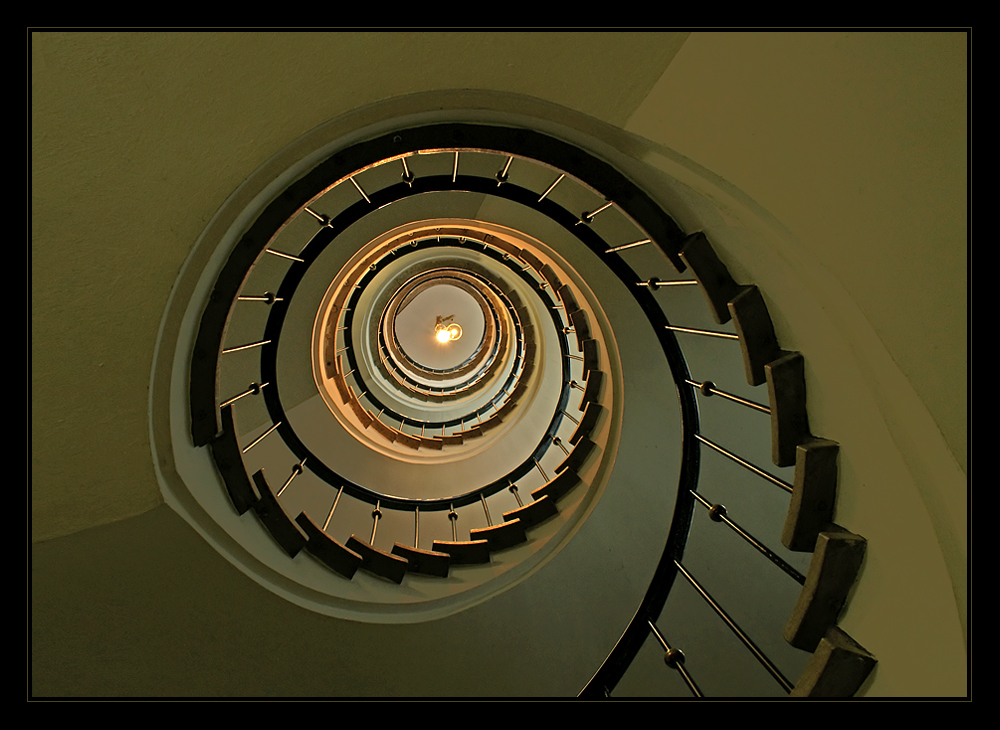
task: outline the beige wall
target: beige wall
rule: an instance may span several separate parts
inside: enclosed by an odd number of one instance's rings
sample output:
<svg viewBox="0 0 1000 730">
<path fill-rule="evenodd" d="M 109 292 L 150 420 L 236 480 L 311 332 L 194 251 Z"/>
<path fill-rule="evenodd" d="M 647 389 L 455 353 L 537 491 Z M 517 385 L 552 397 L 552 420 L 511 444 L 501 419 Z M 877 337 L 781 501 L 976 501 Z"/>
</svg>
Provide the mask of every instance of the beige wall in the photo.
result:
<svg viewBox="0 0 1000 730">
<path fill-rule="evenodd" d="M 854 302 L 934 418 L 957 462 L 967 471 L 967 264 L 967 42 L 964 33 L 698 33 L 693 36 L 624 128 L 677 151 L 733 184 L 786 226 L 802 250 L 800 255 L 823 268 Z"/>
<path fill-rule="evenodd" d="M 399 95 L 437 89 L 471 88 L 532 94 L 620 126 L 639 105 L 687 34 L 529 33 L 40 33 L 31 35 L 32 241 L 31 259 L 33 540 L 46 539 L 139 514 L 161 502 L 150 459 L 147 431 L 148 385 L 156 335 L 172 284 L 188 252 L 220 206 L 254 170 L 310 129 L 360 106 Z"/>
<path fill-rule="evenodd" d="M 649 163 L 687 182 L 713 202 L 702 209 L 717 248 L 740 280 L 759 284 L 770 306 L 782 346 L 805 353 L 812 432 L 841 442 L 841 475 L 836 520 L 870 540 L 864 571 L 842 623 L 881 659 L 872 694 L 945 694 L 965 691 L 964 623 L 967 610 L 968 327 L 967 132 L 967 39 L 963 33 L 694 33 L 625 128 L 664 146 L 646 153 Z"/>
</svg>

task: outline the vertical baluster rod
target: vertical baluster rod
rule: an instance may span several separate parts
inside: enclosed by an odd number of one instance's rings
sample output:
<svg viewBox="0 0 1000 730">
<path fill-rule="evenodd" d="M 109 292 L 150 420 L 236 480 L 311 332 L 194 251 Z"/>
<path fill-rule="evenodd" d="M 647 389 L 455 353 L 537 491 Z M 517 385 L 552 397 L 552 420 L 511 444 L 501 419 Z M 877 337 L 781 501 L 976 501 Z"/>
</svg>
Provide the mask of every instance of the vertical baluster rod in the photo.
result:
<svg viewBox="0 0 1000 730">
<path fill-rule="evenodd" d="M 652 621 L 647 619 L 649 625 L 653 634 L 661 644 L 665 651 L 664 660 L 667 666 L 677 670 L 685 681 L 694 696 L 700 698 L 704 696 L 684 666 L 685 657 L 682 651 L 675 648 L 671 648 L 665 638 L 660 632 Z"/>
<path fill-rule="evenodd" d="M 450 510 L 448 514 L 448 517 L 451 522 L 452 530 L 452 540 L 457 542 L 457 525 L 456 525 L 458 517 L 457 513 L 454 511 L 453 504 L 450 504 Z"/>
<path fill-rule="evenodd" d="M 373 523 L 373 527 L 369 544 L 374 546 L 375 537 L 378 523 L 379 519 L 382 515 L 380 508 L 380 500 L 377 500 L 375 509 L 372 511 Z"/>
<path fill-rule="evenodd" d="M 341 495 L 343 491 L 343 486 L 341 486 L 338 491 L 337 495 L 332 505 L 323 527 L 323 531 L 326 531 L 332 519 L 335 510 L 339 501 Z"/>
<path fill-rule="evenodd" d="M 709 594 L 678 561 L 674 560 L 674 564 L 696 590 L 716 612 L 763 666 L 787 692 L 791 692 L 794 687 L 780 671 Z"/>
<path fill-rule="evenodd" d="M 482 505 L 483 506 L 488 526 L 492 527 L 493 525 L 488 507 L 483 494 L 480 492 L 480 497 Z"/>
<path fill-rule="evenodd" d="M 290 475 L 275 495 L 275 497 L 280 497 L 283 492 L 298 474 L 302 473 L 304 464 L 306 459 L 304 457 L 300 462 L 294 465 Z"/>
</svg>

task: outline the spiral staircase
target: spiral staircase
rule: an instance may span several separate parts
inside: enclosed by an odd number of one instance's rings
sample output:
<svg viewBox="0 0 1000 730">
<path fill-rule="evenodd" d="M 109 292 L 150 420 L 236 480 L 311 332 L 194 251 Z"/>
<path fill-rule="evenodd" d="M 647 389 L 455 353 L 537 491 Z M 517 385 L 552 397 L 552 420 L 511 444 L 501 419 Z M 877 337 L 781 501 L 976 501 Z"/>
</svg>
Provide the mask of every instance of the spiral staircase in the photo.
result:
<svg viewBox="0 0 1000 730">
<path fill-rule="evenodd" d="M 209 680 L 209 694 L 296 694 L 295 685 L 331 696 L 829 697 L 853 695 L 877 677 L 885 643 L 872 631 L 839 628 L 854 592 L 880 578 L 865 574 L 866 546 L 852 493 L 838 495 L 839 444 L 811 430 L 832 420 L 807 416 L 806 380 L 830 401 L 809 360 L 816 341 L 787 335 L 797 313 L 775 309 L 774 277 L 760 277 L 732 224 L 732 193 L 701 170 L 590 118 L 525 97 L 487 91 L 402 96 L 324 123 L 270 159 L 215 214 L 182 268 L 162 320 L 151 383 L 150 436 L 164 507 L 201 537 L 164 564 L 187 566 L 194 600 L 206 590 L 226 597 L 203 602 L 218 619 L 191 619 L 195 634 L 162 654 L 206 668 L 216 656 L 275 656 L 273 684 L 249 666 Z M 237 586 L 217 562 L 252 579 Z M 851 626 L 866 627 L 863 600 Z M 172 612 L 166 627 L 187 625 Z M 201 624 L 227 628 L 217 638 Z"/>
<path fill-rule="evenodd" d="M 627 177 L 580 147 L 523 126 L 471 123 L 406 124 L 395 119 L 390 130 L 348 146 L 323 149 L 323 158 L 248 216 L 252 224 L 223 238 L 224 261 L 205 304 L 191 302 L 200 316 L 190 366 L 191 447 L 210 451 L 230 504 L 216 516 L 259 559 L 286 574 L 331 614 L 410 622 L 450 615 L 527 581 L 606 512 L 624 508 L 661 537 L 636 556 L 624 536 L 612 542 L 616 559 L 627 562 L 631 580 L 649 582 L 625 629 L 580 696 L 611 696 L 643 646 L 655 646 L 693 695 L 703 695 L 685 652 L 697 655 L 698 645 L 678 647 L 673 620 L 660 620 L 674 591 L 691 590 L 706 601 L 698 620 L 730 631 L 782 692 L 806 696 L 851 695 L 874 667 L 875 658 L 835 625 L 864 558 L 865 540 L 833 523 L 838 444 L 809 433 L 802 355 L 781 350 L 758 288 L 735 282 L 701 231 L 686 232 Z M 758 585 L 722 588 L 739 599 L 766 585 L 779 606 L 799 590 L 782 634 L 802 655 L 772 659 L 736 618 L 742 607 L 721 605 L 706 559 L 748 563 L 747 552 L 760 562 L 744 578 Z M 769 435 L 771 472 L 725 443 L 732 428 Z M 728 459 L 746 471 L 738 495 L 702 475 L 702 462 Z M 642 458 L 623 446 L 638 441 L 662 454 L 640 488 L 625 464 Z M 722 401 L 711 417 L 726 424 L 717 435 L 701 421 L 699 400 Z M 625 404 L 642 368 L 655 377 Z M 728 528 L 744 542 L 721 547 L 717 531 Z M 693 524 L 721 526 L 690 543 Z M 747 391 L 767 385 L 756 401 Z M 757 494 L 777 489 L 779 501 Z M 728 693 L 745 693 L 746 679 Z"/>
</svg>

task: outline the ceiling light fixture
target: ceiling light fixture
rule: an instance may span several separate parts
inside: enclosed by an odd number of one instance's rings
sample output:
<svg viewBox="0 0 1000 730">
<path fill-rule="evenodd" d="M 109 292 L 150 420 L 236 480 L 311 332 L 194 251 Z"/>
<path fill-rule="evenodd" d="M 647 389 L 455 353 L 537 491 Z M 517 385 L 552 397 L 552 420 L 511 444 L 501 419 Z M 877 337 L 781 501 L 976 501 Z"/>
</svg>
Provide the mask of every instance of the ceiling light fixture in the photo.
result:
<svg viewBox="0 0 1000 730">
<path fill-rule="evenodd" d="M 450 341 L 457 340 L 462 336 L 462 330 L 461 326 L 454 322 L 449 323 L 450 317 L 443 320 L 439 316 L 435 329 L 435 337 L 441 343 L 446 343 Z"/>
</svg>

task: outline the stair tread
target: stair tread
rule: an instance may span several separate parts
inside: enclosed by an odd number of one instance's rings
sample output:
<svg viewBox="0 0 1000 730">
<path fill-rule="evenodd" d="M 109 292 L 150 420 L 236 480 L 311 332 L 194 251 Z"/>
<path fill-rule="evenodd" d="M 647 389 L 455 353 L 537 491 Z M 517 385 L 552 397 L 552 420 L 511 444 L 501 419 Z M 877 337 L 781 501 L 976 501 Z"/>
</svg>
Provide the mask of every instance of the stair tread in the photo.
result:
<svg viewBox="0 0 1000 730">
<path fill-rule="evenodd" d="M 405 559 L 379 549 L 364 541 L 352 534 L 346 545 L 349 549 L 359 554 L 362 558 L 362 568 L 374 574 L 399 584 L 405 575 L 408 563 Z"/>
</svg>

